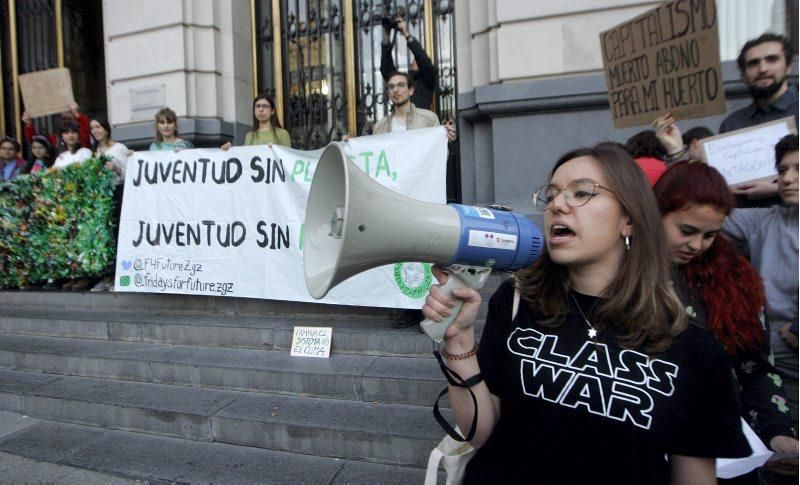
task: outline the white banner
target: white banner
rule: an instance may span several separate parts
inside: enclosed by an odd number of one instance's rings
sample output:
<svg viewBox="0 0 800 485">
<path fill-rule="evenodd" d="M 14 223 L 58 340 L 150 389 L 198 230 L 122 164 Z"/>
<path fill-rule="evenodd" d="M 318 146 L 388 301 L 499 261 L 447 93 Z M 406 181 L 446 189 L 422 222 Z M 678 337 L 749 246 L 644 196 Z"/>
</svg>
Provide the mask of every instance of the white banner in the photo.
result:
<svg viewBox="0 0 800 485">
<path fill-rule="evenodd" d="M 148 292 L 243 297 L 314 302 L 304 282 L 302 251 L 305 210 L 313 173 L 322 150 L 300 151 L 275 145 L 235 147 L 229 150 L 211 149 L 153 152 L 137 152 L 129 158 L 118 241 L 115 290 L 125 292 Z M 398 133 L 354 138 L 342 145 L 350 158 L 374 180 L 401 194 L 427 202 L 442 203 L 446 201 L 445 181 L 447 150 L 445 128 L 438 127 Z M 333 289 L 321 302 L 326 303 L 397 308 L 419 308 L 432 280 L 429 264 L 403 263 L 374 269 L 351 278 Z"/>
</svg>

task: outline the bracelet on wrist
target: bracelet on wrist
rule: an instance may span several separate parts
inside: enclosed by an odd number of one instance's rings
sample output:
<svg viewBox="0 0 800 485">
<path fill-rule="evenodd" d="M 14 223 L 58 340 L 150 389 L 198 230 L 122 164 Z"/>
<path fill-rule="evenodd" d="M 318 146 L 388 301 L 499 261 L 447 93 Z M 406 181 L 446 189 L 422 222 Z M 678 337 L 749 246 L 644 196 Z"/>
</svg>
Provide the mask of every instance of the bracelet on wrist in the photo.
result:
<svg viewBox="0 0 800 485">
<path fill-rule="evenodd" d="M 678 161 L 682 159 L 687 155 L 688 151 L 688 147 L 684 146 L 681 150 L 673 154 L 667 154 L 665 157 L 665 162 L 669 164 Z"/>
<path fill-rule="evenodd" d="M 476 342 L 474 346 L 471 350 L 460 354 L 451 354 L 443 348 L 441 350 L 441 354 L 445 359 L 450 360 L 463 360 L 473 356 L 477 354 L 478 350 L 478 345 Z"/>
</svg>

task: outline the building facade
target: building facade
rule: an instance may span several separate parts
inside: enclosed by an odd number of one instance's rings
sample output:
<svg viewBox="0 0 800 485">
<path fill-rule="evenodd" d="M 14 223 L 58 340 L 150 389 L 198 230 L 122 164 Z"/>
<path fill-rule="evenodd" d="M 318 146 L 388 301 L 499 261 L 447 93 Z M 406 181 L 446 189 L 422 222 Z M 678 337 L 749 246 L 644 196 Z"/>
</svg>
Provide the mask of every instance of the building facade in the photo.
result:
<svg viewBox="0 0 800 485">
<path fill-rule="evenodd" d="M 354 135 L 370 134 L 373 124 L 388 113 L 389 104 L 379 70 L 383 17 L 404 16 L 411 32 L 438 66 L 438 91 L 431 107 L 445 120 L 452 117 L 458 121 L 459 141 L 451 146 L 448 173 L 448 199 L 473 204 L 503 203 L 529 215 L 534 211 L 529 195 L 544 181 L 554 160 L 567 150 L 605 140 L 623 141 L 642 128 L 614 129 L 609 112 L 599 44 L 599 33 L 658 5 L 656 1 L 616 0 L 523 1 L 519 0 L 1 0 L 0 21 L 3 25 L 0 55 L 2 82 L 0 130 L 5 134 L 21 136 L 20 113 L 25 109 L 19 95 L 18 75 L 59 66 L 71 68 L 75 98 L 87 114 L 107 114 L 116 139 L 135 149 L 147 148 L 155 133 L 153 114 L 167 105 L 179 116 L 179 133 L 199 146 L 214 147 L 228 141 L 241 144 L 252 123 L 253 95 L 264 91 L 274 96 L 280 117 L 297 148 L 319 148 L 347 133 Z M 797 0 L 717 0 L 721 55 L 729 109 L 749 102 L 733 60 L 744 41 L 767 31 L 787 33 L 797 40 Z M 397 38 L 394 60 L 399 69 L 407 69 L 413 59 L 402 38 Z M 716 130 L 723 116 L 680 122 L 685 127 L 702 124 Z M 53 117 L 35 120 L 40 131 L 52 130 L 55 122 Z"/>
</svg>

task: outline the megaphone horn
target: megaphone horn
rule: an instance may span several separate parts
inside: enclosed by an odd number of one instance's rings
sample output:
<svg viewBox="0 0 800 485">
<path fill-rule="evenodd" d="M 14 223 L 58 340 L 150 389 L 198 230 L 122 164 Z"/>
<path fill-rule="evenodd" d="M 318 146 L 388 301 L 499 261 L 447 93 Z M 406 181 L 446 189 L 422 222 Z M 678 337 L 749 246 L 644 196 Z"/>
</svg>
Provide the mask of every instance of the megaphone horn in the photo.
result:
<svg viewBox="0 0 800 485">
<path fill-rule="evenodd" d="M 420 261 L 449 266 L 451 277 L 443 288 L 446 292 L 458 286 L 482 287 L 491 268 L 513 270 L 528 266 L 538 257 L 542 247 L 541 233 L 529 220 L 516 213 L 455 204 L 446 205 L 424 202 L 404 196 L 384 187 L 369 177 L 348 159 L 341 147 L 335 141 L 325 149 L 316 167 L 310 191 L 305 218 L 304 263 L 305 280 L 310 293 L 316 299 L 323 298 L 331 288 L 354 275 L 385 264 L 410 261 Z M 422 322 L 423 329 L 435 340 L 440 341 L 449 322 L 432 325 Z"/>
</svg>

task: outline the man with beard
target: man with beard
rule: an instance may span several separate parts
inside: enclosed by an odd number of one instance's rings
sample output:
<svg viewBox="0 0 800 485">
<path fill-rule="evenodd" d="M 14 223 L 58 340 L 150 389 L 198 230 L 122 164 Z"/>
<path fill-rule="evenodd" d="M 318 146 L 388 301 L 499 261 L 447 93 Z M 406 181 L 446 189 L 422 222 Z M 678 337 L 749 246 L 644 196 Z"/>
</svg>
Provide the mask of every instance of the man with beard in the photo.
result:
<svg viewBox="0 0 800 485">
<path fill-rule="evenodd" d="M 413 78 L 406 73 L 396 71 L 389 76 L 387 83 L 388 96 L 392 104 L 392 113 L 377 122 L 372 133 L 377 134 L 438 126 L 440 122 L 436 114 L 429 110 L 417 107 L 411 102 L 415 89 Z M 447 131 L 447 136 L 450 141 L 455 140 L 456 136 L 455 128 L 448 123 L 445 127 Z"/>
<path fill-rule="evenodd" d="M 436 114 L 426 109 L 416 107 L 411 101 L 415 89 L 413 79 L 406 73 L 395 71 L 388 77 L 387 86 L 388 94 L 393 106 L 392 113 L 378 121 L 375 125 L 373 133 L 378 134 L 439 126 L 440 122 Z M 406 310 L 393 325 L 394 328 L 404 328 L 416 325 L 423 319 L 421 310 Z M 447 137 L 450 142 L 456 139 L 456 129 L 450 124 L 446 124 Z"/>
<path fill-rule="evenodd" d="M 743 81 L 748 85 L 753 100 L 751 104 L 728 115 L 722 122 L 719 132 L 723 133 L 781 119 L 788 116 L 794 116 L 795 127 L 798 123 L 798 92 L 796 86 L 789 86 L 788 77 L 792 69 L 793 48 L 789 39 L 784 36 L 770 33 L 766 33 L 753 40 L 748 41 L 743 47 L 737 60 Z M 768 206 L 781 200 L 777 198 L 778 190 L 777 180 L 773 182 L 760 182 L 741 184 L 733 188 L 740 206 Z"/>
</svg>

